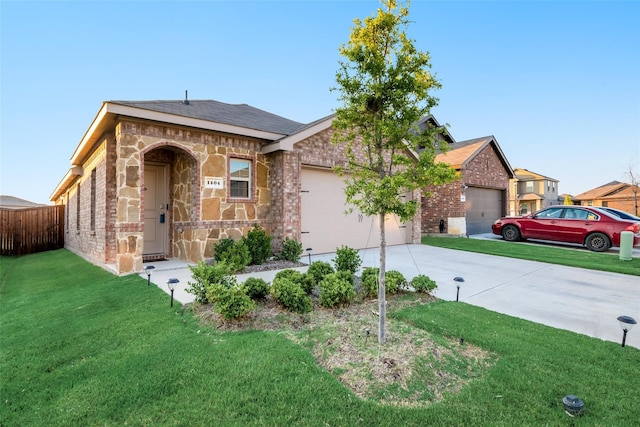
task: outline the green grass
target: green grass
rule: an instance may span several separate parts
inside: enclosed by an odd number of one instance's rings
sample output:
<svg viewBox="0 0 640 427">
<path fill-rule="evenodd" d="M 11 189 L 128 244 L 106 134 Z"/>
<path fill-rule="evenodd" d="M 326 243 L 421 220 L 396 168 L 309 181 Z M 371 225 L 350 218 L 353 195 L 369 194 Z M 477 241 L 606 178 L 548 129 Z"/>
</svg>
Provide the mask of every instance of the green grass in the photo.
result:
<svg viewBox="0 0 640 427">
<path fill-rule="evenodd" d="M 534 244 L 515 242 L 507 242 L 500 240 L 490 240 L 429 236 L 422 237 L 422 243 L 426 245 L 514 258 L 551 263 L 556 264 L 603 271 L 640 276 L 640 258 L 634 258 L 628 262 L 620 260 L 618 254 L 592 252 L 582 248 L 564 247 L 556 247 Z"/>
<path fill-rule="evenodd" d="M 640 350 L 543 326 L 461 303 L 443 302 L 424 305 L 391 314 L 395 318 L 430 332 L 437 339 L 464 337 L 466 341 L 496 354 L 497 362 L 481 377 L 474 379 L 458 393 L 446 396 L 444 400 L 422 409 L 393 408 L 361 400 L 316 364 L 308 350 L 287 340 L 281 333 L 256 331 L 221 333 L 198 323 L 188 310 L 183 316 L 180 307 L 170 308 L 168 296 L 138 276 L 116 277 L 63 250 L 14 258 L 0 258 L 0 426 L 176 425 L 187 426 L 303 425 L 308 426 L 433 425 L 506 426 L 571 425 L 570 419 L 562 412 L 561 397 L 571 393 L 582 397 L 588 410 L 574 425 L 595 426 L 625 426 L 637 424 L 637 399 L 640 392 Z"/>
</svg>

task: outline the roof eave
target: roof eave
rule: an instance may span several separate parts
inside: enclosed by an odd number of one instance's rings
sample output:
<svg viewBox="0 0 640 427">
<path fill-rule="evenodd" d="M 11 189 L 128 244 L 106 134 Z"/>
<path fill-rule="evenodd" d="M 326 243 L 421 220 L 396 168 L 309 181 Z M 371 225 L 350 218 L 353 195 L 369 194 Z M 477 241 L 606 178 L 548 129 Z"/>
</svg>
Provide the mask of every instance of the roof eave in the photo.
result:
<svg viewBox="0 0 640 427">
<path fill-rule="evenodd" d="M 334 115 L 333 115 L 321 120 L 310 126 L 304 128 L 300 131 L 285 137 L 273 143 L 263 146 L 261 150 L 262 154 L 268 154 L 277 151 L 292 151 L 295 144 L 326 129 L 330 128 L 335 117 Z"/>
<path fill-rule="evenodd" d="M 254 129 L 201 119 L 182 116 L 123 105 L 105 102 L 98 113 L 71 157 L 71 165 L 80 165 L 93 148 L 95 143 L 109 126 L 113 124 L 116 116 L 123 116 L 159 122 L 188 127 L 244 136 L 270 141 L 275 141 L 282 138 L 285 134 Z"/>
<path fill-rule="evenodd" d="M 72 182 L 76 179 L 77 174 L 76 176 L 73 172 L 74 168 L 70 168 L 58 184 L 54 190 L 51 194 L 49 198 L 50 201 L 55 203 L 58 198 L 65 192 Z"/>
</svg>

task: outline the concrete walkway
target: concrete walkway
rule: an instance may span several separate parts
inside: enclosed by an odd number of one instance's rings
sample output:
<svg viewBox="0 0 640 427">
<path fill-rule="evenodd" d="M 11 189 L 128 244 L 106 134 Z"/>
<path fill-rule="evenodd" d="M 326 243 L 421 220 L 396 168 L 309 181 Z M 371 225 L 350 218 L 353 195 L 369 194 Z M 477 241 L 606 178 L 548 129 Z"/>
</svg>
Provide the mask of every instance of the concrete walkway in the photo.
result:
<svg viewBox="0 0 640 427">
<path fill-rule="evenodd" d="M 640 322 L 640 277 L 556 265 L 421 245 L 400 245 L 387 247 L 387 270 L 398 270 L 409 280 L 419 274 L 424 274 L 435 280 L 438 286 L 434 294 L 438 298 L 451 301 L 456 300 L 456 283 L 452 279 L 458 275 L 465 280 L 460 289 L 460 301 L 504 314 L 614 342 L 621 342 L 622 331 L 616 319 L 621 315 L 631 316 Z M 169 278 L 178 278 L 180 282 L 174 294 L 175 299 L 183 304 L 193 302 L 193 295 L 186 292 L 187 283 L 192 280 L 190 271 L 181 260 L 150 263 L 156 267 L 151 277 L 152 282 L 169 294 L 166 282 Z M 379 266 L 379 249 L 359 250 L 364 266 Z M 640 349 L 640 325 L 636 325 L 628 334 L 626 344 Z M 276 270 L 237 276 L 240 282 L 251 276 L 271 281 Z M 311 261 L 322 261 L 331 262 L 335 254 L 311 255 Z M 309 263 L 306 254 L 300 261 Z M 306 271 L 306 267 L 301 267 L 299 271 Z"/>
</svg>

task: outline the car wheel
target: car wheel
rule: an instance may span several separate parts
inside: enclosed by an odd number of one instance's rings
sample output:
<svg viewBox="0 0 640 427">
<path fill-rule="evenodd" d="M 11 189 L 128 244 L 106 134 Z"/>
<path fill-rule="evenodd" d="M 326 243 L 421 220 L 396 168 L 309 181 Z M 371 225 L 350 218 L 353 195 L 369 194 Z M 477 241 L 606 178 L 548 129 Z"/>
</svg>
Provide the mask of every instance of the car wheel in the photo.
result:
<svg viewBox="0 0 640 427">
<path fill-rule="evenodd" d="M 512 225 L 506 225 L 502 230 L 502 236 L 505 240 L 510 241 L 516 241 L 520 240 L 521 237 L 519 229 L 516 226 Z"/>
<path fill-rule="evenodd" d="M 607 235 L 600 233 L 593 233 L 586 238 L 585 244 L 588 249 L 592 251 L 599 252 L 603 252 L 607 250 L 611 247 L 611 242 Z"/>
</svg>

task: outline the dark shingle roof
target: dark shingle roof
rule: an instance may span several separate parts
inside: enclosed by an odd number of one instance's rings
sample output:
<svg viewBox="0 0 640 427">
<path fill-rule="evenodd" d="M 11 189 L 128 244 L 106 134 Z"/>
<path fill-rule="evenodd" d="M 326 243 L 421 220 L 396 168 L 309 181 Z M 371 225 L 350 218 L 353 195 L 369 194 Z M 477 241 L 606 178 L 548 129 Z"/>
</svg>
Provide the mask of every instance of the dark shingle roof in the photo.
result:
<svg viewBox="0 0 640 427">
<path fill-rule="evenodd" d="M 190 100 L 186 103 L 175 101 L 109 101 L 110 103 L 123 105 L 148 110 L 204 120 L 269 132 L 284 134 L 291 134 L 304 124 L 252 107 L 246 104 L 228 104 L 212 100 Z"/>
</svg>

